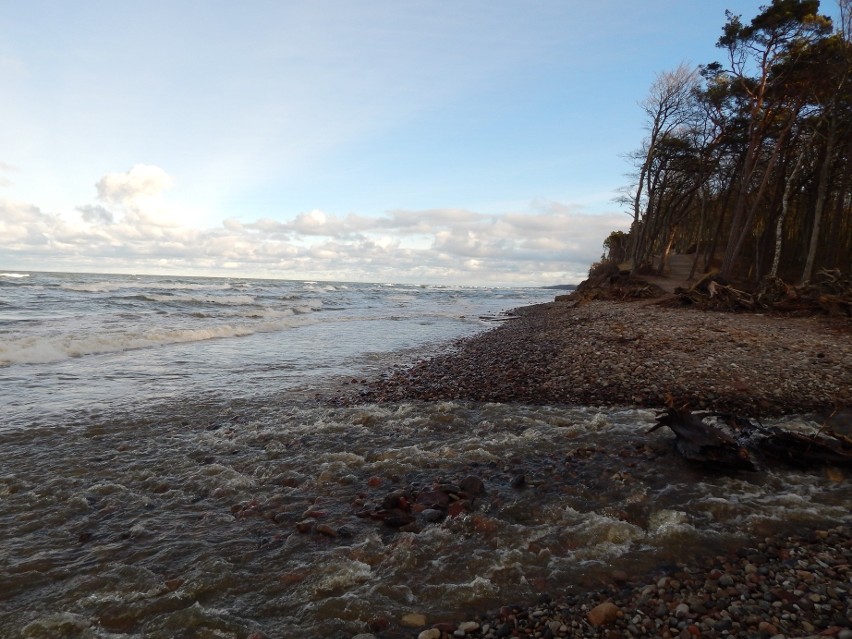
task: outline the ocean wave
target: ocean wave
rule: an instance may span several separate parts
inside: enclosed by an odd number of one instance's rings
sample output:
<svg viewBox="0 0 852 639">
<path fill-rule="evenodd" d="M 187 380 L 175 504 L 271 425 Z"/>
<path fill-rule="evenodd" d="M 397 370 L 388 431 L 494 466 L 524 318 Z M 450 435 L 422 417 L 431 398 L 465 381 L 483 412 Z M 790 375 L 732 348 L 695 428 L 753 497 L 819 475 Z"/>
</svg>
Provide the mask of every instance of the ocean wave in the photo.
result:
<svg viewBox="0 0 852 639">
<path fill-rule="evenodd" d="M 29 273 L 6 272 L 2 272 L 4 273 L 0 273 L 0 277 L 3 277 L 16 279 L 21 278 L 25 278 L 29 277 Z"/>
<path fill-rule="evenodd" d="M 288 313 L 282 313 L 277 320 L 243 324 L 229 324 L 191 329 L 154 329 L 133 331 L 94 333 L 82 336 L 63 335 L 47 336 L 31 336 L 7 339 L 0 343 L 0 366 L 24 364 L 46 364 L 84 356 L 121 352 L 173 344 L 242 337 L 258 333 L 274 332 L 305 325 L 310 320 Z"/>
<path fill-rule="evenodd" d="M 85 282 L 63 283 L 58 287 L 64 290 L 79 292 L 101 293 L 129 289 L 182 290 L 226 290 L 231 289 L 232 285 L 227 283 L 219 284 L 211 284 L 171 282 L 125 281 L 107 280 L 103 281 L 86 283 Z"/>
<path fill-rule="evenodd" d="M 230 305 L 254 305 L 257 299 L 251 295 L 182 295 L 145 293 L 136 297 L 139 299 L 153 302 L 164 303 L 207 304 Z"/>
</svg>

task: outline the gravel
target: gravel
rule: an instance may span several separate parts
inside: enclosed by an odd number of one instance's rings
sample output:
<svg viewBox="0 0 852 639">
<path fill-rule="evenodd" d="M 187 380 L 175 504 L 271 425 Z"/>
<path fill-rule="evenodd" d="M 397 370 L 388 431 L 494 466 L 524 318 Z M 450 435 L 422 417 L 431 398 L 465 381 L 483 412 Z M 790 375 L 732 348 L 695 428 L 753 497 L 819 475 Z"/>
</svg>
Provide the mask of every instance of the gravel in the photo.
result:
<svg viewBox="0 0 852 639">
<path fill-rule="evenodd" d="M 551 404 L 662 407 L 669 401 L 695 409 L 727 411 L 753 417 L 808 413 L 834 415 L 835 426 L 848 431 L 852 418 L 852 325 L 847 318 L 807 317 L 721 313 L 658 306 L 651 302 L 596 301 L 583 305 L 563 301 L 515 309 L 514 317 L 493 330 L 455 343 L 446 351 L 408 366 L 399 366 L 337 401 L 341 403 L 458 400 Z M 442 639 L 453 637 L 572 637 L 755 638 L 832 637 L 852 639 L 852 530 L 839 527 L 761 538 L 727 556 L 694 557 L 668 570 L 634 576 L 617 571 L 600 589 L 583 592 L 542 594 L 536 604 L 506 605 L 486 614 L 379 637 L 414 637 Z"/>
<path fill-rule="evenodd" d="M 349 403 L 361 401 L 464 400 L 544 404 L 664 406 L 668 396 L 690 408 L 728 411 L 756 417 L 813 412 L 828 412 L 852 405 L 852 322 L 825 318 L 711 312 L 658 306 L 648 303 L 595 301 L 584 305 L 556 302 L 515 309 L 516 316 L 495 329 L 455 343 L 451 350 L 405 367 L 399 366 L 343 401 Z"/>
<path fill-rule="evenodd" d="M 696 558 L 665 571 L 632 576 L 616 571 L 609 583 L 596 590 L 573 594 L 545 593 L 533 605 L 507 605 L 472 618 L 452 623 L 443 623 L 405 633 L 357 635 L 362 639 L 409 636 L 424 639 L 447 639 L 451 637 L 535 637 L 545 639 L 559 637 L 594 637 L 609 638 L 654 637 L 686 639 L 736 637 L 786 639 L 797 637 L 832 637 L 852 639 L 852 535 L 845 526 L 793 535 L 767 537 L 728 555 Z"/>
</svg>

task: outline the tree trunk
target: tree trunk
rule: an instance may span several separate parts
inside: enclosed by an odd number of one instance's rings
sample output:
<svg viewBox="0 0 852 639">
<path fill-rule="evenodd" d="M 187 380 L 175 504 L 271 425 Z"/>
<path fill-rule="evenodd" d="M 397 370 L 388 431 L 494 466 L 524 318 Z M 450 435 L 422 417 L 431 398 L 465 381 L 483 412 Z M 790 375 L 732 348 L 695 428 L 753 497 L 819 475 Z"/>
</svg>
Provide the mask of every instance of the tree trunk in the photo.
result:
<svg viewBox="0 0 852 639">
<path fill-rule="evenodd" d="M 806 262 L 802 276 L 802 283 L 811 280 L 819 239 L 821 222 L 826 200 L 834 145 L 836 136 L 836 118 L 832 116 L 826 140 L 824 157 L 820 172 L 814 214 L 814 218 Z"/>
<path fill-rule="evenodd" d="M 803 163 L 805 155 L 809 147 L 807 143 L 800 153 L 795 165 L 786 181 L 784 192 L 782 199 L 782 210 L 776 223 L 775 234 L 775 244 L 773 261 L 769 276 L 773 278 L 777 277 L 777 274 L 780 263 L 783 235 L 783 225 L 789 211 L 789 205 L 796 177 Z"/>
</svg>

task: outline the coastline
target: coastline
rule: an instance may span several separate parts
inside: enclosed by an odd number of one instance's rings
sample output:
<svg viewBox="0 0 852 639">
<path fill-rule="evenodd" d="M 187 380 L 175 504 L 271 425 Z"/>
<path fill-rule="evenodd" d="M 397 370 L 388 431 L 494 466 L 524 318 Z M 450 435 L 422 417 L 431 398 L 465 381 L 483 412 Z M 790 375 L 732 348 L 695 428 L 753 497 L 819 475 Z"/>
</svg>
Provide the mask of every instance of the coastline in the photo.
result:
<svg viewBox="0 0 852 639">
<path fill-rule="evenodd" d="M 731 412 L 755 418 L 810 413 L 827 416 L 837 411 L 836 420 L 849 421 L 845 413 L 852 407 L 852 323 L 823 316 L 794 317 L 786 315 L 731 313 L 665 307 L 649 302 L 595 301 L 584 304 L 558 301 L 515 309 L 513 317 L 494 329 L 453 343 L 450 349 L 405 367 L 398 367 L 370 382 L 348 401 L 390 402 L 410 400 L 461 400 L 547 404 L 633 406 L 662 409 L 669 394 L 677 404 L 692 408 Z"/>
<path fill-rule="evenodd" d="M 847 435 L 852 425 L 852 325 L 844 318 L 766 314 L 739 314 L 660 306 L 655 299 L 638 302 L 594 301 L 581 305 L 566 299 L 517 309 L 500 327 L 453 343 L 448 349 L 407 366 L 398 366 L 340 401 L 344 403 L 465 400 L 488 402 L 569 405 L 664 407 L 669 398 L 690 408 L 730 412 L 754 418 L 804 413 Z M 824 636 L 852 639 L 852 532 L 845 525 L 756 536 L 735 552 L 684 557 L 677 565 L 631 575 L 615 570 L 609 582 L 583 592 L 542 592 L 538 602 L 511 606 L 406 631 L 358 635 L 358 639 L 387 636 L 441 639 L 452 637 L 770 637 L 777 639 Z M 831 470 L 833 481 L 849 482 L 846 472 Z"/>
</svg>

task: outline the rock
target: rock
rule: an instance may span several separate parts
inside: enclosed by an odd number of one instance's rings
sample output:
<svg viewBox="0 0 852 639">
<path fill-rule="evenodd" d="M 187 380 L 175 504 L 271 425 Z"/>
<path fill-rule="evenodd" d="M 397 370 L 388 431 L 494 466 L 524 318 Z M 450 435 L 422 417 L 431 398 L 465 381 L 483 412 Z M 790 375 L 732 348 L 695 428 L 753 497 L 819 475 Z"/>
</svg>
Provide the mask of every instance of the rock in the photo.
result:
<svg viewBox="0 0 852 639">
<path fill-rule="evenodd" d="M 429 509 L 445 509 L 448 507 L 450 499 L 446 492 L 439 490 L 432 491 L 425 491 L 418 494 L 415 502 L 422 505 Z"/>
<path fill-rule="evenodd" d="M 439 521 L 443 519 L 446 515 L 444 511 L 436 509 L 429 508 L 422 511 L 421 516 L 428 522 L 434 523 Z"/>
<path fill-rule="evenodd" d="M 760 621 L 758 625 L 758 631 L 761 635 L 768 636 L 773 636 L 779 633 L 778 632 L 777 628 L 772 624 L 766 621 Z"/>
<path fill-rule="evenodd" d="M 510 483 L 510 487 L 516 489 L 520 489 L 526 487 L 526 480 L 524 475 L 517 475 L 511 479 Z"/>
<path fill-rule="evenodd" d="M 406 492 L 402 490 L 396 490 L 387 495 L 383 500 L 382 504 L 382 508 L 386 510 L 401 509 L 406 510 L 408 506 L 408 502 Z"/>
<path fill-rule="evenodd" d="M 618 607 L 611 602 L 605 602 L 596 606 L 589 611 L 588 616 L 589 622 L 594 626 L 600 626 L 610 624 L 617 618 L 620 611 Z"/>
<path fill-rule="evenodd" d="M 461 490 L 467 493 L 471 496 L 474 497 L 485 493 L 485 489 L 483 481 L 479 478 L 475 476 L 469 476 L 461 481 L 459 486 Z"/>
<path fill-rule="evenodd" d="M 414 517 L 409 513 L 399 509 L 393 509 L 393 510 L 386 512 L 384 518 L 384 524 L 389 527 L 394 528 L 400 528 L 414 521 Z"/>
<path fill-rule="evenodd" d="M 725 587 L 729 587 L 734 585 L 734 580 L 732 576 L 727 574 L 725 574 L 720 577 L 718 581 L 719 585 Z"/>
<path fill-rule="evenodd" d="M 404 615 L 401 619 L 401 623 L 406 626 L 413 627 L 420 627 L 426 625 L 426 619 L 425 615 L 417 613 L 411 613 Z M 440 630 L 438 635 L 440 637 Z"/>
<path fill-rule="evenodd" d="M 362 633 L 357 635 L 356 635 L 351 639 L 376 639 L 375 635 L 374 635 L 370 633 Z"/>
<path fill-rule="evenodd" d="M 479 624 L 474 621 L 466 621 L 468 622 L 463 622 L 459 624 L 458 629 L 464 633 L 467 634 L 474 632 L 480 628 Z"/>
<path fill-rule="evenodd" d="M 421 631 L 418 635 L 418 639 L 441 639 L 442 634 L 440 630 L 435 628 L 425 630 Z"/>
</svg>

